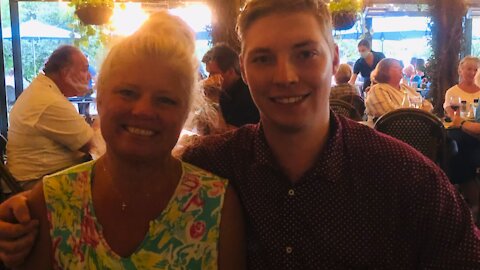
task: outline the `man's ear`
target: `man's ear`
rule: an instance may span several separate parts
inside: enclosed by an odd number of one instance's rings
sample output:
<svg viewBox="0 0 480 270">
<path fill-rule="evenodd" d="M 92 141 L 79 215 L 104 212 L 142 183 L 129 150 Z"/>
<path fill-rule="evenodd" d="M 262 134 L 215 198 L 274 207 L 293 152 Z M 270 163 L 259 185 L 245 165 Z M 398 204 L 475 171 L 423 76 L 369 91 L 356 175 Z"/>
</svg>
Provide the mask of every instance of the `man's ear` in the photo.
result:
<svg viewBox="0 0 480 270">
<path fill-rule="evenodd" d="M 70 68 L 68 67 L 63 67 L 65 68 L 61 68 L 59 72 L 60 76 L 60 77 L 64 79 L 64 78 L 68 77 L 69 71 L 70 73 Z"/>
<path fill-rule="evenodd" d="M 336 74 L 337 71 L 339 66 L 340 61 L 339 56 L 339 51 L 338 46 L 335 42 L 334 45 L 332 59 L 332 74 Z"/>
</svg>

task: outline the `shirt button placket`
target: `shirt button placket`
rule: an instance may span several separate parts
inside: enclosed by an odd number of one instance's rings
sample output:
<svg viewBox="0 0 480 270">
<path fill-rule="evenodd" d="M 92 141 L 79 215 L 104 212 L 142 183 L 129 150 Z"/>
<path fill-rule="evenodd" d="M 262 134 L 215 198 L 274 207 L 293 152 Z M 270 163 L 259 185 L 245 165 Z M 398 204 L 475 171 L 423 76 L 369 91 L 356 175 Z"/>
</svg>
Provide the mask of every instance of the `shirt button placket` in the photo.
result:
<svg viewBox="0 0 480 270">
<path fill-rule="evenodd" d="M 295 229 L 296 231 L 295 225 L 296 201 L 296 193 L 294 188 L 290 187 L 287 192 L 284 203 L 285 203 L 284 207 L 285 227 L 286 225 L 285 232 L 286 232 L 285 239 L 285 249 L 284 251 L 286 255 L 284 258 L 285 260 L 285 266 L 284 264 L 285 269 L 293 269 L 294 265 L 295 265 L 294 260 L 295 262 L 293 251 L 294 247 L 293 246 L 295 239 Z"/>
</svg>

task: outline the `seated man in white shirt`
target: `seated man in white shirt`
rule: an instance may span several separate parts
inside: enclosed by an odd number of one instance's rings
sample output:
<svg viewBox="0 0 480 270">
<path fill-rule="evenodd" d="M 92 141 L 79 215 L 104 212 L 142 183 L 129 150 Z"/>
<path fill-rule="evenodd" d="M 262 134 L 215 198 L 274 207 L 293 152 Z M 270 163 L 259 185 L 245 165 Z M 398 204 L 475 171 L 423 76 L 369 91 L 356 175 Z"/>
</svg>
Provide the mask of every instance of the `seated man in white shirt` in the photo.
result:
<svg viewBox="0 0 480 270">
<path fill-rule="evenodd" d="M 29 189 L 45 175 L 84 161 L 90 148 L 93 132 L 91 128 L 66 97 L 81 96 L 87 92 L 90 75 L 88 71 L 88 61 L 80 50 L 72 46 L 65 45 L 56 49 L 51 55 L 45 64 L 43 72 L 38 75 L 19 97 L 10 113 L 10 124 L 8 133 L 7 154 L 7 165 L 13 175 L 25 189 Z"/>
</svg>

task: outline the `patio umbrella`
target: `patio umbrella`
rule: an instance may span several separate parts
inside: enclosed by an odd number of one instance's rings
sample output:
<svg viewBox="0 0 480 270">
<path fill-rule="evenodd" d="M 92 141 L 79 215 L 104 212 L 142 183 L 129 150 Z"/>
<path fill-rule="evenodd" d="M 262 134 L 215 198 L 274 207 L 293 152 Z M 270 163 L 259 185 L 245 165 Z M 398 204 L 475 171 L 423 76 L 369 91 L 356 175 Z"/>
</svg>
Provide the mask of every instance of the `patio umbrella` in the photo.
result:
<svg viewBox="0 0 480 270">
<path fill-rule="evenodd" d="M 428 18 L 424 17 L 408 17 L 376 17 L 372 19 L 372 39 L 377 40 L 398 40 L 419 38 L 426 37 L 431 33 L 428 27 Z M 342 39 L 360 39 L 362 33 L 359 25 L 355 25 L 352 29 L 345 31 L 338 31 L 333 34 Z"/>
<path fill-rule="evenodd" d="M 70 30 L 68 30 L 44 23 L 35 19 L 31 19 L 31 20 L 20 23 L 20 39 L 27 39 L 32 41 L 33 60 L 34 64 L 36 61 L 35 40 L 44 39 L 75 39 L 80 38 L 80 35 Z M 7 39 L 11 39 L 12 35 L 11 28 L 10 27 L 2 29 L 3 38 Z M 36 73 L 35 64 L 34 65 L 34 73 Z"/>
<path fill-rule="evenodd" d="M 20 37 L 26 39 L 30 38 L 51 39 L 63 39 L 80 38 L 80 35 L 71 31 L 41 22 L 37 20 L 33 19 L 28 21 L 20 23 Z M 3 38 L 10 39 L 12 36 L 10 27 L 2 29 L 3 34 Z"/>
</svg>

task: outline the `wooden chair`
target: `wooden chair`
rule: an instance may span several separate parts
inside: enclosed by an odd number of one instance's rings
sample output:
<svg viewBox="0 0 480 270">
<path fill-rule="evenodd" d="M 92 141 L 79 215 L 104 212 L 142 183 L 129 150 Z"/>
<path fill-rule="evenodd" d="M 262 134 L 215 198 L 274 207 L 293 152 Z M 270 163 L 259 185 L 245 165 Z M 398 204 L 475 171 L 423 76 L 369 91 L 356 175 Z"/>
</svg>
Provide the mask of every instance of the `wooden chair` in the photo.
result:
<svg viewBox="0 0 480 270">
<path fill-rule="evenodd" d="M 355 121 L 360 121 L 362 120 L 362 116 L 358 113 L 354 106 L 347 102 L 339 99 L 331 99 L 330 102 L 330 109 L 338 115 L 341 115 L 351 119 Z"/>
<path fill-rule="evenodd" d="M 442 121 L 436 116 L 420 109 L 410 108 L 402 108 L 387 113 L 377 119 L 374 129 L 403 141 L 410 145 L 438 164 L 446 173 L 448 169 L 447 163 L 448 157 L 447 149 L 446 132 Z"/>
<path fill-rule="evenodd" d="M 348 95 L 343 95 L 337 98 L 339 99 L 347 102 L 353 106 L 357 111 L 359 115 L 363 118 L 365 114 L 365 110 L 366 108 L 364 99 L 360 96 L 358 95 L 346 94 Z"/>
<path fill-rule="evenodd" d="M 4 200 L 8 197 L 23 191 L 22 187 L 19 184 L 13 176 L 8 169 L 5 164 L 6 160 L 6 149 L 7 139 L 0 133 L 0 155 L 1 159 L 0 166 L 0 202 Z M 7 194 L 3 188 L 3 187 L 2 182 L 11 190 Z"/>
</svg>

